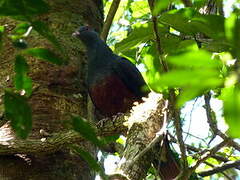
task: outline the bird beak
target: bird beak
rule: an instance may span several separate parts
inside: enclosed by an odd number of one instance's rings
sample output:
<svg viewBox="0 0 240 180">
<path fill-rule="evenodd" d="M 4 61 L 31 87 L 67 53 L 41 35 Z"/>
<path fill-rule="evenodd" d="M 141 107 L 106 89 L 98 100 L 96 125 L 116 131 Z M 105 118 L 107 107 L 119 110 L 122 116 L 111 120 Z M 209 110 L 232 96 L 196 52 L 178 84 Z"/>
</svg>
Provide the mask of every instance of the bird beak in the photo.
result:
<svg viewBox="0 0 240 180">
<path fill-rule="evenodd" d="M 80 35 L 80 32 L 79 31 L 75 31 L 72 35 L 74 37 L 76 37 Z"/>
</svg>

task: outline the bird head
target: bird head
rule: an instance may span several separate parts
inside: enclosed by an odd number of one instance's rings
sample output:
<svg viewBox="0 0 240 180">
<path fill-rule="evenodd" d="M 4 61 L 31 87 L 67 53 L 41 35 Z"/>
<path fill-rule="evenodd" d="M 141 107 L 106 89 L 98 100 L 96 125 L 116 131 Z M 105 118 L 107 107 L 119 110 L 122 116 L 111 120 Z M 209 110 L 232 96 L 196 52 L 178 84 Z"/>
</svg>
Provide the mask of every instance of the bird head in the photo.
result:
<svg viewBox="0 0 240 180">
<path fill-rule="evenodd" d="M 98 33 L 93 30 L 95 29 L 93 29 L 89 26 L 82 26 L 78 28 L 72 35 L 75 37 L 79 38 L 85 45 L 89 46 L 93 43 L 97 41 L 99 38 L 99 37 Z"/>
</svg>

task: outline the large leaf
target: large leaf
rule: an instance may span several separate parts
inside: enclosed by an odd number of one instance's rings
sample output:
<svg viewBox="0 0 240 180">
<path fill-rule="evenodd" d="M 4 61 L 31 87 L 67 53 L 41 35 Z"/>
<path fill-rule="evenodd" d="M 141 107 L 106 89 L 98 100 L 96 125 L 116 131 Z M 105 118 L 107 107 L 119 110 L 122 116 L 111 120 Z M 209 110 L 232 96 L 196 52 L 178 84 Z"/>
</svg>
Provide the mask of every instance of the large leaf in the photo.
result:
<svg viewBox="0 0 240 180">
<path fill-rule="evenodd" d="M 132 48 L 133 48 L 141 43 L 145 42 L 153 38 L 153 34 L 152 30 L 148 23 L 144 24 L 139 24 L 141 23 L 137 24 L 136 24 L 134 29 L 132 31 L 128 36 L 128 37 L 115 45 L 115 50 L 117 53 L 127 51 Z"/>
<path fill-rule="evenodd" d="M 26 98 L 24 97 L 9 91 L 5 91 L 4 100 L 4 104 L 6 116 L 11 121 L 11 125 L 17 136 L 24 139 L 27 138 L 27 137 L 31 130 L 32 126 L 32 113 L 31 108 L 28 103 Z"/>
<path fill-rule="evenodd" d="M 193 51 L 185 53 L 180 55 L 174 56 L 169 56 L 167 59 L 167 61 L 173 64 L 179 66 L 183 67 L 206 68 L 217 68 L 221 66 L 220 61 L 215 60 L 211 59 L 211 54 L 206 51 L 198 50 L 200 51 Z"/>
<path fill-rule="evenodd" d="M 198 12 L 195 10 L 191 8 L 184 8 L 184 9 L 168 11 L 169 12 L 164 13 L 160 16 L 159 21 L 164 24 L 168 25 L 180 32 L 191 35 L 194 35 L 198 33 L 202 33 L 210 37 L 215 39 L 220 38 L 224 38 L 224 17 L 215 15 L 202 15 Z"/>
<path fill-rule="evenodd" d="M 15 88 L 18 90 L 25 90 L 27 96 L 31 95 L 32 91 L 32 81 L 30 77 L 28 77 L 27 73 L 29 72 L 29 68 L 27 63 L 24 57 L 19 55 L 17 55 L 15 61 L 15 76 L 14 80 Z"/>
<path fill-rule="evenodd" d="M 167 61 L 176 67 L 175 69 L 164 74 L 160 76 L 159 85 L 160 87 L 181 88 L 182 92 L 178 102 L 179 107 L 180 106 L 187 101 L 192 99 L 201 94 L 205 92 L 204 91 L 213 89 L 218 87 L 222 85 L 223 81 L 220 77 L 219 69 L 221 68 L 221 63 L 217 60 L 211 59 L 210 53 L 204 52 L 206 51 L 193 51 L 178 55 L 167 57 Z"/>
<path fill-rule="evenodd" d="M 29 17 L 33 15 L 38 15 L 44 13 L 46 13 L 49 9 L 48 5 L 42 0 L 16 0 L 1 0 L 0 5 L 0 16 L 18 16 Z"/>
<path fill-rule="evenodd" d="M 85 151 L 79 147 L 75 145 L 71 145 L 71 147 L 70 145 L 71 149 L 75 151 L 75 153 L 79 154 L 88 164 L 90 168 L 99 173 L 101 177 L 105 180 L 107 179 L 107 176 L 105 174 L 103 169 L 97 161 L 98 160 L 95 160 L 93 156 L 88 152 Z"/>
<path fill-rule="evenodd" d="M 73 126 L 74 130 L 78 132 L 86 139 L 92 142 L 93 143 L 98 146 L 102 146 L 103 144 L 103 142 L 98 138 L 94 128 L 89 124 L 90 123 L 80 117 L 74 117 L 72 118 L 73 122 Z"/>
<path fill-rule="evenodd" d="M 231 14 L 231 15 L 227 20 L 226 18 L 225 23 L 226 37 L 232 45 L 232 48 L 231 53 L 232 53 L 234 57 L 240 58 L 240 53 L 239 49 L 240 43 L 240 21 L 237 15 L 235 14 Z"/>
<path fill-rule="evenodd" d="M 239 129 L 240 125 L 240 88 L 233 85 L 224 88 L 222 92 L 222 96 L 224 108 L 224 116 L 226 121 L 229 126 L 229 130 L 228 131 L 231 136 L 235 138 L 239 138 L 240 137 L 240 133 Z"/>
<path fill-rule="evenodd" d="M 59 57 L 56 55 L 51 51 L 47 49 L 41 48 L 32 48 L 28 49 L 22 52 L 25 54 L 32 55 L 30 56 L 36 57 L 41 59 L 55 64 L 60 65 L 64 64 L 64 60 Z"/>
</svg>

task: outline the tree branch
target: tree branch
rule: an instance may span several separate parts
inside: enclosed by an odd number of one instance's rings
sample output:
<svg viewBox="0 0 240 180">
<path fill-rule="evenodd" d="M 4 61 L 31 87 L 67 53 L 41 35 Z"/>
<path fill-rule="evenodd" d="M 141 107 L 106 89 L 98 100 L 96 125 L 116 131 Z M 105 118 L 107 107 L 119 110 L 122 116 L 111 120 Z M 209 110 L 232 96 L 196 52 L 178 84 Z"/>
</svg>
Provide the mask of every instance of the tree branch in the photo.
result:
<svg viewBox="0 0 240 180">
<path fill-rule="evenodd" d="M 104 23 L 101 35 L 101 38 L 105 41 L 106 41 L 111 25 L 117 10 L 119 6 L 121 0 L 113 0 L 113 1 L 110 8 L 106 19 Z"/>
<path fill-rule="evenodd" d="M 238 168 L 236 169 L 240 168 L 240 160 L 235 161 L 227 162 L 225 163 L 220 166 L 214 168 L 210 170 L 199 172 L 198 174 L 203 177 L 208 176 L 210 176 L 217 173 L 220 173 L 228 169 L 233 168 Z"/>
<path fill-rule="evenodd" d="M 211 115 L 211 111 L 212 111 L 210 104 L 211 95 L 212 94 L 208 93 L 204 95 L 205 104 L 206 108 L 205 108 L 206 110 L 207 118 L 209 125 L 211 129 L 214 134 L 219 136 L 224 140 L 225 140 L 229 141 L 229 145 L 233 147 L 240 152 L 240 145 L 232 139 L 223 133 L 218 129 L 217 124 L 214 120 Z"/>
</svg>

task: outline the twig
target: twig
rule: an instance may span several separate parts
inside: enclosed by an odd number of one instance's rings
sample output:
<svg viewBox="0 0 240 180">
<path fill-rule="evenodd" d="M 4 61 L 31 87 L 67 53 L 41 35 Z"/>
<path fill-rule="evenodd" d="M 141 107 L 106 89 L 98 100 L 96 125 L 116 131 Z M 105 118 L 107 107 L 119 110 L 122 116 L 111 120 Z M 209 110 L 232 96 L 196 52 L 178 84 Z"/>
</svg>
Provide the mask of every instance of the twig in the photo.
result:
<svg viewBox="0 0 240 180">
<path fill-rule="evenodd" d="M 217 124 L 214 120 L 211 115 L 211 108 L 210 103 L 211 95 L 212 94 L 208 93 L 204 95 L 205 104 L 206 108 L 205 106 L 207 116 L 207 120 L 211 129 L 214 134 L 220 136 L 223 140 L 227 140 L 229 141 L 229 145 L 230 145 L 240 152 L 240 145 L 232 139 L 223 133 L 218 129 Z"/>
<path fill-rule="evenodd" d="M 219 173 L 231 168 L 236 168 L 238 167 L 239 169 L 240 165 L 240 160 L 236 160 L 238 161 L 228 162 L 227 162 L 220 166 L 214 168 L 210 170 L 199 172 L 198 174 L 203 177 L 212 175 L 218 173 Z"/>
<path fill-rule="evenodd" d="M 226 179 L 231 180 L 233 180 L 231 177 L 224 172 L 218 172 L 224 175 Z M 203 163 L 213 168 L 215 168 L 215 166 L 207 161 L 206 161 Z M 200 176 L 201 176 L 201 175 L 200 174 Z"/>
<path fill-rule="evenodd" d="M 191 169 L 193 173 L 194 170 L 195 171 L 196 168 L 203 162 L 217 152 L 223 147 L 229 143 L 229 141 L 227 140 L 225 140 L 223 141 L 217 145 L 212 148 L 208 151 L 202 155 L 202 156 L 195 164 Z"/>
<path fill-rule="evenodd" d="M 162 50 L 160 37 L 158 29 L 158 23 L 157 16 L 154 16 L 152 12 L 153 12 L 154 6 L 154 2 L 156 1 L 152 0 L 148 0 L 148 3 L 151 10 L 152 16 L 153 28 L 156 40 L 156 43 L 159 56 L 160 61 L 165 72 L 169 71 L 168 70 L 167 64 L 166 63 L 163 59 L 163 50 Z"/>
<path fill-rule="evenodd" d="M 113 0 L 113 1 L 110 8 L 106 19 L 104 23 L 101 35 L 101 38 L 105 41 L 106 41 L 111 25 L 117 10 L 119 6 L 121 0 Z"/>
</svg>

